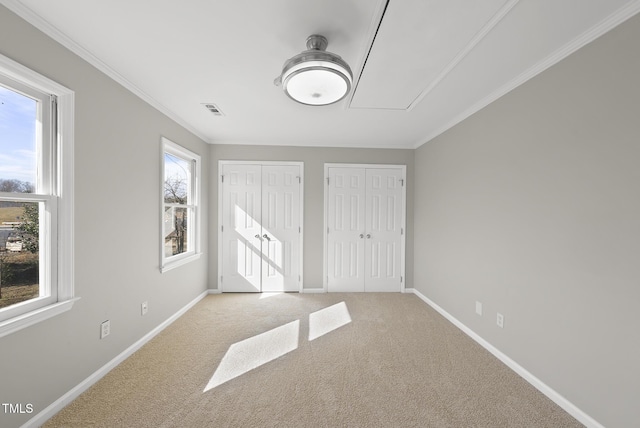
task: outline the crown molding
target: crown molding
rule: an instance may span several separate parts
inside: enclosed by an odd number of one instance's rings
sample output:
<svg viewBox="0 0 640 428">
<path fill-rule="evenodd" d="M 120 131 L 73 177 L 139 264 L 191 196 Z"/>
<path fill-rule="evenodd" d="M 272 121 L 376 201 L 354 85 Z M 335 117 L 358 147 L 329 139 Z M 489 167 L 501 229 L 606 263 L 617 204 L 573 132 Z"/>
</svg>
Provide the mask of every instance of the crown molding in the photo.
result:
<svg viewBox="0 0 640 428">
<path fill-rule="evenodd" d="M 207 143 L 213 143 L 210 139 L 188 123 L 178 115 L 109 66 L 87 49 L 78 43 L 26 6 L 17 0 L 0 0 L 1 4 L 27 22 L 90 64 L 160 112 Z"/>
<path fill-rule="evenodd" d="M 416 149 L 425 144 L 501 97 L 562 60 L 584 46 L 588 44 L 624 22 L 640 12 L 640 0 L 633 0 L 623 7 L 609 16 L 562 47 L 518 76 L 496 90 L 455 117 L 437 130 L 427 135 L 421 140 L 414 143 L 413 148 Z"/>
</svg>

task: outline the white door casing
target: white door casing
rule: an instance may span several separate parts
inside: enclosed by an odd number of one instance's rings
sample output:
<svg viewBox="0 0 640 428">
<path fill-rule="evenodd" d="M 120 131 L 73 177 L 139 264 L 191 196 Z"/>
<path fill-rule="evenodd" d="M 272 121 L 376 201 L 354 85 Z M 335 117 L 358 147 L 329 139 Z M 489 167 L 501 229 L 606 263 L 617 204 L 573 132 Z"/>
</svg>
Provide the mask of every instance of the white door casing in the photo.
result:
<svg viewBox="0 0 640 428">
<path fill-rule="evenodd" d="M 326 189 L 325 196 L 325 246 L 324 263 L 325 269 L 324 290 L 332 292 L 398 292 L 403 290 L 404 264 L 405 185 L 406 167 L 389 165 L 357 165 L 325 164 Z"/>
<path fill-rule="evenodd" d="M 302 291 L 302 184 L 303 164 L 296 162 L 273 162 L 219 161 L 219 224 L 218 289 L 225 292 Z"/>
</svg>

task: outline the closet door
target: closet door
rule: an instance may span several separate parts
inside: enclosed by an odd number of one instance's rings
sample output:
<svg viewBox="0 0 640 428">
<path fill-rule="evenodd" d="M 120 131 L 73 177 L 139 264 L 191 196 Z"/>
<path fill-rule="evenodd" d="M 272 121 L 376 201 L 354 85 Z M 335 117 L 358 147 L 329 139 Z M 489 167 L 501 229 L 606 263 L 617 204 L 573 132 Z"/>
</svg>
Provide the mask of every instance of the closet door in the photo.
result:
<svg viewBox="0 0 640 428">
<path fill-rule="evenodd" d="M 262 237 L 261 210 L 262 205 L 261 186 L 261 165 L 223 165 L 222 214 L 223 218 L 222 245 L 223 255 L 222 260 L 223 290 L 234 292 L 261 292 Z"/>
<path fill-rule="evenodd" d="M 221 290 L 225 292 L 298 291 L 301 286 L 302 275 L 301 256 L 302 217 L 301 210 L 302 165 L 245 163 L 221 163 L 220 217 L 219 266 Z"/>
<path fill-rule="evenodd" d="M 300 168 L 296 166 L 265 166 L 262 169 L 262 273 L 261 277 L 262 291 L 297 291 L 299 287 L 300 273 L 299 258 L 300 224 Z"/>
<path fill-rule="evenodd" d="M 385 167 L 360 165 L 346 166 L 329 165 L 326 170 L 327 177 L 326 212 L 327 231 L 326 240 L 326 276 L 327 292 L 400 292 L 402 288 L 403 267 L 404 187 L 405 168 L 399 167 Z"/>
<path fill-rule="evenodd" d="M 365 168 L 343 168 L 328 168 L 328 192 L 327 223 L 328 227 L 327 244 L 327 286 L 329 292 L 360 292 L 365 290 L 364 259 L 365 235 Z"/>
<path fill-rule="evenodd" d="M 366 201 L 365 205 L 366 213 L 365 274 L 365 291 L 372 292 L 401 292 L 401 287 L 402 203 L 402 194 L 401 181 L 403 177 L 401 169 L 368 169 L 366 171 Z"/>
</svg>

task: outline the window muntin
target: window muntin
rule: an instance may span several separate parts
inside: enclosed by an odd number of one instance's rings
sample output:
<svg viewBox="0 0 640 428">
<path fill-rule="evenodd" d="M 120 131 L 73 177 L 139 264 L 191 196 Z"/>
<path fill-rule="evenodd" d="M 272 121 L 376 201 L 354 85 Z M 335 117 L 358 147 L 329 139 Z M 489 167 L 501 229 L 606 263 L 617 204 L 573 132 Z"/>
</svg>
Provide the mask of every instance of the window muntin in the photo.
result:
<svg viewBox="0 0 640 428">
<path fill-rule="evenodd" d="M 163 152 L 162 171 L 163 183 L 162 236 L 161 265 L 163 270 L 171 266 L 173 262 L 182 260 L 199 253 L 198 227 L 199 223 L 199 191 L 198 186 L 200 170 L 200 160 L 199 156 L 163 137 Z"/>
</svg>

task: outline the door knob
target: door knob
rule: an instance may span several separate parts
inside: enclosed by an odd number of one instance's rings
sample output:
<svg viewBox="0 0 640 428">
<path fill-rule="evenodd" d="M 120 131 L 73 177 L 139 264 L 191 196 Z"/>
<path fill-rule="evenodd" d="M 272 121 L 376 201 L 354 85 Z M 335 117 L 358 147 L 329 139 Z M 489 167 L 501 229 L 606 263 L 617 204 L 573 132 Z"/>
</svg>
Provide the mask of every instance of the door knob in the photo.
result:
<svg viewBox="0 0 640 428">
<path fill-rule="evenodd" d="M 371 237 L 371 234 L 367 234 L 366 237 L 368 239 L 372 238 Z"/>
<path fill-rule="evenodd" d="M 264 238 L 270 241 L 272 239 L 266 234 L 264 234 L 263 237 Z"/>
<path fill-rule="evenodd" d="M 360 238 L 364 238 L 364 234 L 360 234 L 359 236 Z"/>
<path fill-rule="evenodd" d="M 260 239 L 261 239 L 260 235 L 258 233 L 257 235 L 256 233 L 255 238 Z"/>
</svg>

